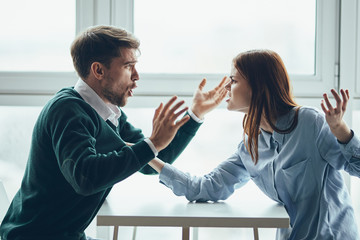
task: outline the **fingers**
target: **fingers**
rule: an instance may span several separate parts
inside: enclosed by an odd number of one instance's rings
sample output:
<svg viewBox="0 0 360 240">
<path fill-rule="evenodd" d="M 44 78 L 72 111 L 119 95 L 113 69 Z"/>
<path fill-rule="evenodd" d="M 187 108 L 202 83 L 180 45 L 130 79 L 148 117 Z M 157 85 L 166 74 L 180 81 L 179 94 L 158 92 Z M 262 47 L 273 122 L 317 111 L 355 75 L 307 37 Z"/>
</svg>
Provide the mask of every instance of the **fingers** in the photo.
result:
<svg viewBox="0 0 360 240">
<path fill-rule="evenodd" d="M 341 97 L 340 96 L 336 91 L 335 89 L 331 89 L 331 92 L 336 102 L 336 108 L 334 108 L 330 102 L 327 94 L 325 92 L 323 95 L 324 98 L 321 103 L 321 106 L 324 112 L 328 114 L 333 113 L 340 113 L 340 111 L 345 112 L 349 98 L 349 92 L 350 91 L 341 89 L 340 91 Z M 325 105 L 326 103 L 326 107 Z"/>
<path fill-rule="evenodd" d="M 218 87 L 223 87 L 227 82 L 227 76 L 224 76 L 220 83 L 219 83 Z"/>
<path fill-rule="evenodd" d="M 180 109 L 184 102 L 185 101 L 180 101 L 175 104 L 174 103 L 178 97 L 174 96 L 162 107 L 162 103 L 156 110 L 153 122 L 153 128 L 151 136 L 149 138 L 154 145 L 157 150 L 160 151 L 166 147 L 174 137 L 179 128 L 189 120 L 189 116 L 186 116 L 177 122 L 176 121 L 179 116 L 189 109 L 186 107 Z"/>
<path fill-rule="evenodd" d="M 222 88 L 215 96 L 215 103 L 219 103 L 225 98 L 227 94 L 227 90 L 224 88 Z"/>
<path fill-rule="evenodd" d="M 173 96 L 163 108 L 162 108 L 160 113 L 158 114 L 159 118 L 167 118 L 171 121 L 175 121 L 178 117 L 186 111 L 188 110 L 188 107 L 185 107 L 177 112 L 178 113 L 174 113 L 186 102 L 184 100 L 180 101 L 177 103 L 172 107 L 171 107 L 177 98 L 177 96 Z"/>
<path fill-rule="evenodd" d="M 190 116 L 188 115 L 182 118 L 182 119 L 177 122 L 176 123 L 175 125 L 177 129 L 178 129 L 187 122 L 190 118 Z"/>
<path fill-rule="evenodd" d="M 223 78 L 217 87 L 213 88 L 216 90 L 221 89 L 223 89 L 227 83 L 227 76 L 224 76 Z"/>
<path fill-rule="evenodd" d="M 349 98 L 349 91 L 347 90 L 343 91 L 345 90 L 341 89 L 340 92 L 342 96 L 343 101 L 342 110 L 345 111 L 346 109 Z"/>
<path fill-rule="evenodd" d="M 187 108 L 189 107 L 185 107 L 176 113 L 174 112 L 177 111 L 184 102 L 185 101 L 182 101 L 178 103 L 167 113 L 170 114 L 169 117 L 170 120 L 174 121 L 182 114 L 189 109 Z"/>
<path fill-rule="evenodd" d="M 170 106 L 176 101 L 177 97 L 178 96 L 174 96 L 165 104 L 164 109 L 165 110 L 169 109 Z"/>
<path fill-rule="evenodd" d="M 334 97 L 336 101 L 337 102 L 341 102 L 341 99 L 339 95 L 335 90 L 336 89 L 331 89 L 331 92 Z"/>
<path fill-rule="evenodd" d="M 212 91 L 218 91 L 219 89 L 222 90 L 225 86 L 227 83 L 227 77 L 225 76 L 220 82 Z M 198 87 L 198 90 L 202 91 L 205 86 L 207 81 L 205 77 L 200 83 Z"/>
<path fill-rule="evenodd" d="M 342 108 L 342 104 L 343 104 L 341 99 L 339 95 L 335 90 L 336 89 L 331 89 L 331 93 L 332 93 L 336 102 L 336 108 L 334 109 L 335 113 L 338 113 Z"/>
<path fill-rule="evenodd" d="M 153 118 L 153 122 L 158 118 L 163 108 L 163 103 L 160 103 L 159 107 L 155 110 L 155 113 Z"/>
<path fill-rule="evenodd" d="M 182 101 L 179 101 L 179 102 L 175 104 L 176 105 L 172 107 L 168 112 L 169 114 L 170 112 L 170 114 L 175 112 L 176 110 L 180 108 L 180 106 L 184 104 L 184 103 L 183 99 Z"/>
<path fill-rule="evenodd" d="M 168 110 L 172 104 L 176 101 L 177 97 L 178 96 L 173 96 L 165 105 L 160 113 L 159 117 L 163 117 L 167 114 Z"/>
<path fill-rule="evenodd" d="M 226 96 L 228 92 L 224 87 L 223 89 L 220 93 L 219 98 L 220 101 L 224 99 Z"/>
<path fill-rule="evenodd" d="M 324 100 L 321 100 L 321 105 L 320 103 L 322 110 L 323 110 L 325 114 L 328 114 L 328 110 L 326 109 L 324 104 Z"/>
<path fill-rule="evenodd" d="M 328 111 L 333 111 L 333 106 L 332 106 L 326 93 L 324 95 L 323 93 L 324 100 L 326 105 L 328 109 Z"/>
</svg>

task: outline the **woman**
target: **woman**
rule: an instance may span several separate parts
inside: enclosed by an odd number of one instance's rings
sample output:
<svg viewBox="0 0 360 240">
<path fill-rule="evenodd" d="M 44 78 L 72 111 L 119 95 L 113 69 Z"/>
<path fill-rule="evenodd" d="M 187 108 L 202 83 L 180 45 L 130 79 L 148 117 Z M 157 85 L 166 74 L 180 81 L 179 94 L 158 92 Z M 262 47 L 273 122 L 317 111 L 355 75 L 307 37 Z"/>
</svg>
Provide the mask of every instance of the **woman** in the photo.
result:
<svg viewBox="0 0 360 240">
<path fill-rule="evenodd" d="M 360 239 L 350 198 L 340 170 L 344 170 L 355 176 L 360 176 L 359 140 L 352 131 L 344 133 L 346 129 L 342 117 L 349 95 L 342 91 L 343 100 L 333 92 L 337 101 L 336 109 L 332 107 L 326 95 L 322 107 L 326 114 L 326 118 L 318 110 L 308 107 L 301 107 L 296 104 L 291 93 L 291 88 L 288 75 L 280 56 L 271 50 L 255 50 L 242 53 L 235 57 L 233 64 L 229 83 L 224 87 L 228 90 L 227 110 L 244 112 L 246 114 L 243 121 L 244 137 L 235 153 L 210 173 L 201 177 L 193 177 L 178 170 L 172 166 L 154 158 L 150 165 L 160 173 L 160 181 L 173 190 L 176 195 L 185 195 L 189 201 L 216 201 L 228 198 L 234 191 L 237 186 L 244 184 L 251 178 L 261 190 L 272 199 L 284 205 L 290 217 L 290 229 L 278 229 L 276 239 Z M 343 131 L 338 141 L 335 136 L 339 131 Z"/>
</svg>

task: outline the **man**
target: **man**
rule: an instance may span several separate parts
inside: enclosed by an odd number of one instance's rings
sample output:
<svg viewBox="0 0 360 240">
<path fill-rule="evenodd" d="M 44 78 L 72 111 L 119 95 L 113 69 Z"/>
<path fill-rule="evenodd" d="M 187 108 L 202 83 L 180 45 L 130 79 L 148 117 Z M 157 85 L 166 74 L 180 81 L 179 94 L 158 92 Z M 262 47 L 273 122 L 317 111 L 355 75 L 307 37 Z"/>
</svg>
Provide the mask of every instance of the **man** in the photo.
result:
<svg viewBox="0 0 360 240">
<path fill-rule="evenodd" d="M 119 107 L 125 106 L 129 97 L 133 96 L 133 91 L 137 86 L 139 76 L 135 67 L 137 60 L 138 40 L 129 33 L 124 30 L 108 26 L 98 26 L 89 29 L 77 37 L 72 44 L 71 53 L 75 68 L 80 78 L 74 87 L 62 89 L 45 105 L 34 127 L 29 157 L 21 187 L 12 202 L 0 228 L 0 235 L 3 240 L 40 239 L 82 240 L 86 239 L 84 231 L 95 216 L 114 184 L 123 180 L 138 171 L 148 174 L 156 173 L 146 164 L 156 156 L 166 162 L 172 163 L 183 150 L 192 138 L 201 124 L 197 121 L 206 113 L 216 107 L 225 96 L 226 92 L 224 88 L 225 77 L 217 87 L 208 92 L 202 92 L 206 80 L 201 82 L 195 94 L 191 110 L 180 121 L 175 120 L 188 109 L 180 107 L 184 101 L 176 102 L 176 97 L 171 98 L 169 102 L 157 108 L 154 115 L 152 135 L 146 139 L 141 131 L 130 124 L 125 114 Z M 124 192 L 124 197 L 131 193 Z"/>
</svg>

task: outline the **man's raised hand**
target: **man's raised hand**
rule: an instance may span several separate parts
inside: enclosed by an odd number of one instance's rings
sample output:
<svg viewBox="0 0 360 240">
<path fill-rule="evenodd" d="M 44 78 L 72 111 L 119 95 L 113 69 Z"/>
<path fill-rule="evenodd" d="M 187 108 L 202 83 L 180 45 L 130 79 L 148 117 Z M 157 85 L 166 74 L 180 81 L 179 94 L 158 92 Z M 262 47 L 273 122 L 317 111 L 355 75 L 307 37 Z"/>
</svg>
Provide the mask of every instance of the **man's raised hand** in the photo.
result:
<svg viewBox="0 0 360 240">
<path fill-rule="evenodd" d="M 171 142 L 179 128 L 187 122 L 190 118 L 189 116 L 185 116 L 180 121 L 176 121 L 178 117 L 186 111 L 187 111 L 188 107 L 180 108 L 184 103 L 184 101 L 180 101 L 173 106 L 172 106 L 178 97 L 174 96 L 163 106 L 162 102 L 160 105 L 155 111 L 153 122 L 153 127 L 151 136 L 149 138 L 154 145 L 157 150 L 160 151 L 163 149 Z"/>
</svg>

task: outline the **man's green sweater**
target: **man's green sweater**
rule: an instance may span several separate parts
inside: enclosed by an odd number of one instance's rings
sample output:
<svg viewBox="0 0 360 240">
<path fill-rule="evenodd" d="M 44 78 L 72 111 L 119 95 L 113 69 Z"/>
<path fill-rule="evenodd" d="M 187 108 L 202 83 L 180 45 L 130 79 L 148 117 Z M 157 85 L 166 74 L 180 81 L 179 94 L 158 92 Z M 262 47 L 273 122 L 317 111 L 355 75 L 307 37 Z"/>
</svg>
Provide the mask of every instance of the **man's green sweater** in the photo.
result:
<svg viewBox="0 0 360 240">
<path fill-rule="evenodd" d="M 30 152 L 28 161 L 20 189 L 15 196 L 5 217 L 0 228 L 0 235 L 3 240 L 38 239 L 81 240 L 86 239 L 84 231 L 94 218 L 114 184 L 123 180 L 139 170 L 146 174 L 155 174 L 155 172 L 147 163 L 154 158 L 154 154 L 146 142 L 140 129 L 133 127 L 127 120 L 126 115 L 122 112 L 117 128 L 109 121 L 105 122 L 91 106 L 85 102 L 73 88 L 65 88 L 58 92 L 45 106 L 39 116 L 34 128 Z M 172 163 L 186 147 L 195 134 L 200 124 L 190 119 L 178 132 L 168 147 L 160 152 L 158 157 L 166 162 Z M 126 142 L 136 143 L 132 146 L 127 146 Z M 130 193 L 124 193 L 124 197 Z"/>
</svg>

